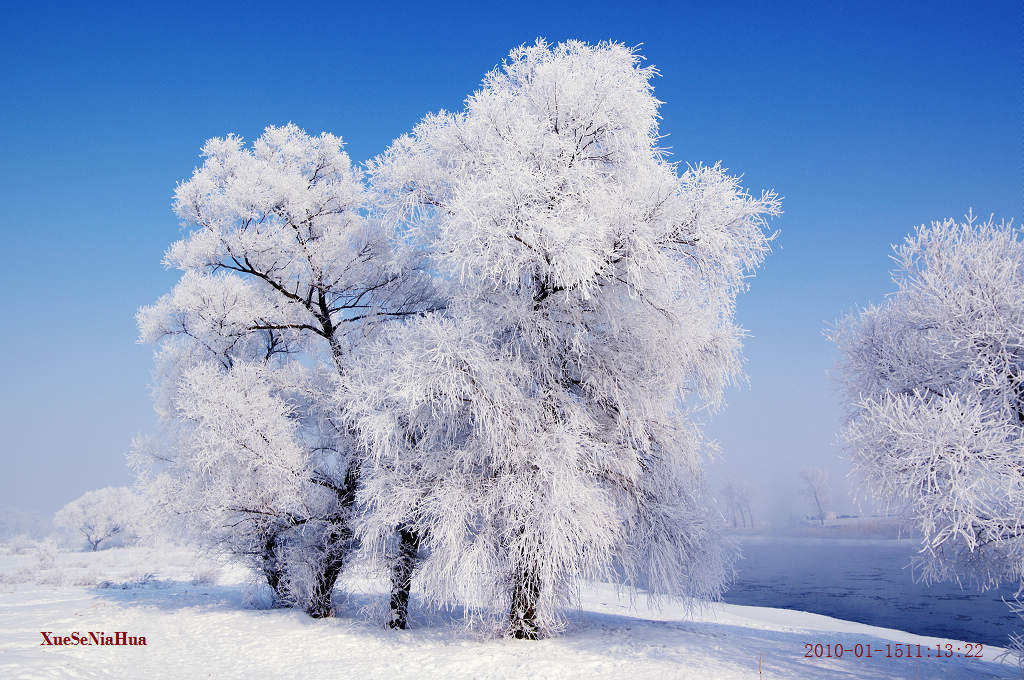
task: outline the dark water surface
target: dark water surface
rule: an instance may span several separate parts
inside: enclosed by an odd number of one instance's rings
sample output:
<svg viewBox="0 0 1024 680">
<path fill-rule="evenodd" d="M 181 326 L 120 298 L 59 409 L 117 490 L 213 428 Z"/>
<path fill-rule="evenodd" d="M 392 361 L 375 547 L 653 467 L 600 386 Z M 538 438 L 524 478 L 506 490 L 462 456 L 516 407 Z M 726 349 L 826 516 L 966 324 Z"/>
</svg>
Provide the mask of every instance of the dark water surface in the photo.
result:
<svg viewBox="0 0 1024 680">
<path fill-rule="evenodd" d="M 728 603 L 800 610 L 919 634 L 1006 647 L 1009 633 L 1024 628 L 1024 621 L 1008 611 L 1000 598 L 1010 599 L 1015 589 L 1005 588 L 984 593 L 946 583 L 929 586 L 914 582 L 908 565 L 917 547 L 914 541 L 745 537 L 740 540 L 744 556 L 737 565 L 738 578 L 723 599 Z"/>
</svg>

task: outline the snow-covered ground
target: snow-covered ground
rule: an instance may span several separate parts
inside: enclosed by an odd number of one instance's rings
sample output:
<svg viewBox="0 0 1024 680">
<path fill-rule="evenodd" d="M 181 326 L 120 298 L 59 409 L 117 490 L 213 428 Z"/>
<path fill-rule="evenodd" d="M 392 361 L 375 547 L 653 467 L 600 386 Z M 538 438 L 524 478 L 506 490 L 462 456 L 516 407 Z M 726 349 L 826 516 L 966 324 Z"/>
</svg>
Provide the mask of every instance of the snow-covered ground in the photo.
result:
<svg viewBox="0 0 1024 680">
<path fill-rule="evenodd" d="M 489 638 L 457 627 L 451 616 L 413 609 L 413 630 L 398 632 L 385 630 L 364 615 L 383 599 L 368 580 L 348 584 L 353 595 L 336 597 L 337 618 L 316 621 L 295 610 L 253 609 L 244 571 L 195 557 L 186 550 L 131 548 L 88 553 L 40 552 L 27 549 L 0 557 L 0 678 L 388 678 L 644 678 L 669 679 L 832 678 L 1017 678 L 1017 666 L 993 661 L 1003 650 L 985 646 L 982 659 L 934 658 L 937 643 L 965 651 L 964 643 L 921 636 L 795 611 L 715 603 L 687 617 L 681 606 L 653 612 L 642 599 L 632 607 L 607 584 L 595 584 L 584 592 L 582 611 L 573 616 L 568 630 L 558 638 L 533 642 Z M 42 646 L 42 631 L 58 634 L 123 631 L 146 638 L 146 646 Z M 872 647 L 872 658 L 805 658 L 806 643 Z M 920 645 L 925 658 L 886 658 L 885 646 L 898 644 Z"/>
</svg>

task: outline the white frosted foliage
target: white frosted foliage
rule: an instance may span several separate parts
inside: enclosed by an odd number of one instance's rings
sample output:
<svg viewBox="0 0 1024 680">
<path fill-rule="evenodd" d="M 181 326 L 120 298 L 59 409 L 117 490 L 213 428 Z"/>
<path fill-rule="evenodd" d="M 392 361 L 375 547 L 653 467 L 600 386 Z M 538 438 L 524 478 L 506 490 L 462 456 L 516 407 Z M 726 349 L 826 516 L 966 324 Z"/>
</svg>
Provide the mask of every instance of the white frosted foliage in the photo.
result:
<svg viewBox="0 0 1024 680">
<path fill-rule="evenodd" d="M 140 498 L 129 489 L 122 487 L 108 487 L 87 492 L 77 499 L 68 503 L 54 515 L 54 525 L 84 539 L 89 548 L 94 551 L 104 547 L 108 547 L 115 542 L 124 542 L 130 540 L 135 533 L 141 506 Z"/>
<path fill-rule="evenodd" d="M 428 256 L 432 272 L 452 285 L 444 312 L 410 322 L 400 331 L 365 347 L 339 387 L 339 403 L 369 454 L 362 470 L 361 496 L 371 509 L 362 528 L 366 541 L 382 540 L 397 522 L 417 529 L 427 550 L 420 574 L 427 595 L 443 602 L 486 602 L 511 608 L 513 634 L 529 636 L 557 631 L 582 579 L 605 576 L 646 585 L 654 595 L 714 597 L 730 569 L 700 477 L 702 441 L 694 410 L 720 405 L 723 388 L 740 377 L 740 330 L 733 321 L 734 299 L 769 249 L 764 219 L 780 211 L 774 193 L 753 197 L 720 166 L 680 169 L 661 150 L 651 69 L 636 52 L 619 44 L 539 43 L 514 50 L 457 112 L 431 115 L 368 166 L 379 219 Z"/>
<path fill-rule="evenodd" d="M 338 137 L 326 133 L 313 137 L 292 124 L 269 128 L 248 148 L 237 135 L 209 140 L 203 148 L 203 165 L 175 190 L 175 209 L 190 233 L 168 249 L 164 263 L 183 272 L 171 293 L 138 313 L 141 340 L 159 344 L 154 395 L 163 426 L 159 437 L 139 441 L 136 460 L 149 471 L 150 488 L 168 516 L 192 531 L 202 544 L 250 559 L 284 600 L 306 605 L 316 616 L 329 614 L 333 583 L 353 546 L 351 525 L 359 456 L 330 399 L 333 382 L 348 367 L 355 344 L 373 337 L 382 322 L 410 315 L 423 298 L 425 280 L 413 261 L 398 254 L 389 235 L 367 219 L 367 195 L 360 171 L 351 164 Z"/>
<path fill-rule="evenodd" d="M 906 511 L 924 535 L 919 565 L 927 579 L 971 579 L 985 586 L 1024 577 L 1024 259 L 1024 239 L 1010 224 L 978 220 L 971 214 L 962 222 L 951 219 L 921 227 L 894 251 L 896 291 L 882 304 L 868 307 L 842 319 L 831 333 L 841 352 L 840 376 L 849 404 L 849 423 L 843 434 L 858 472 L 878 498 Z"/>
</svg>

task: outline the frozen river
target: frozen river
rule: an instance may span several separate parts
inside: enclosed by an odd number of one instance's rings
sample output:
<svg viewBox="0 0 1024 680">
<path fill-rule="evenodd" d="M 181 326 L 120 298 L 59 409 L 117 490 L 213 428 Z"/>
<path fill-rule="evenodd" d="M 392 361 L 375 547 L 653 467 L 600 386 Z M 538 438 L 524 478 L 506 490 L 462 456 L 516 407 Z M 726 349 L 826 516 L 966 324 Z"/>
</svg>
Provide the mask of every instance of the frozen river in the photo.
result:
<svg viewBox="0 0 1024 680">
<path fill-rule="evenodd" d="M 1013 588 L 983 593 L 946 583 L 928 586 L 914 582 L 908 564 L 917 547 L 913 541 L 779 538 L 771 537 L 743 537 L 741 543 L 744 555 L 738 564 L 738 579 L 723 598 L 729 603 L 801 610 L 921 634 L 1005 646 L 1010 632 L 1024 628 L 1024 622 L 1008 611 L 999 597 L 1011 598 Z"/>
</svg>

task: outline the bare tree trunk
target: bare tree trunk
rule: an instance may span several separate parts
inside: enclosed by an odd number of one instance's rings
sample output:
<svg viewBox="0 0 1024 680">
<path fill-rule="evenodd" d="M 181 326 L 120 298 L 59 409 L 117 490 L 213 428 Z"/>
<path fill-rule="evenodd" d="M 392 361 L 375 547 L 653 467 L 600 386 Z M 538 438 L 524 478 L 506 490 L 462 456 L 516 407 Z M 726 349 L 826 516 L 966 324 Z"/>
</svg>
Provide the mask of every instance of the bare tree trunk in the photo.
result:
<svg viewBox="0 0 1024 680">
<path fill-rule="evenodd" d="M 337 495 L 339 508 L 339 514 L 334 518 L 335 524 L 333 531 L 329 534 L 325 548 L 325 556 L 319 572 L 316 576 L 313 590 L 307 612 L 314 618 L 324 618 L 332 615 L 332 596 L 335 585 L 344 565 L 353 536 L 349 514 L 355 501 L 355 492 L 358 482 L 358 466 L 351 462 L 345 477 L 344 487 L 332 487 Z"/>
<path fill-rule="evenodd" d="M 510 613 L 510 629 L 513 636 L 517 639 L 535 640 L 540 638 L 540 632 L 537 622 L 537 605 L 540 594 L 540 580 L 535 567 L 530 566 L 521 570 L 516 575 L 513 585 Z"/>
<path fill-rule="evenodd" d="M 405 525 L 401 525 L 398 529 L 398 533 L 400 541 L 398 553 L 392 566 L 391 581 L 391 600 L 390 604 L 391 612 L 388 626 L 393 629 L 406 629 L 408 622 L 408 609 L 413 573 L 415 568 L 420 539 L 419 534 Z"/>
<path fill-rule="evenodd" d="M 817 490 L 814 490 L 814 499 L 816 506 L 818 510 L 818 515 L 820 526 L 824 527 L 824 521 L 825 515 Z"/>
<path fill-rule="evenodd" d="M 307 613 L 314 618 L 325 618 L 331 616 L 333 612 L 332 603 L 332 595 L 337 580 L 344 565 L 344 552 L 339 546 L 334 554 L 327 558 L 316 578 Z M 341 534 L 332 535 L 332 540 L 342 539 Z"/>
<path fill-rule="evenodd" d="M 269 585 L 273 589 L 275 596 L 275 604 L 278 606 L 283 606 L 286 599 L 286 594 L 283 590 L 284 585 L 283 580 L 283 572 L 277 561 L 276 551 L 277 533 L 272 533 L 266 540 L 261 557 L 262 565 L 262 569 Z"/>
</svg>

